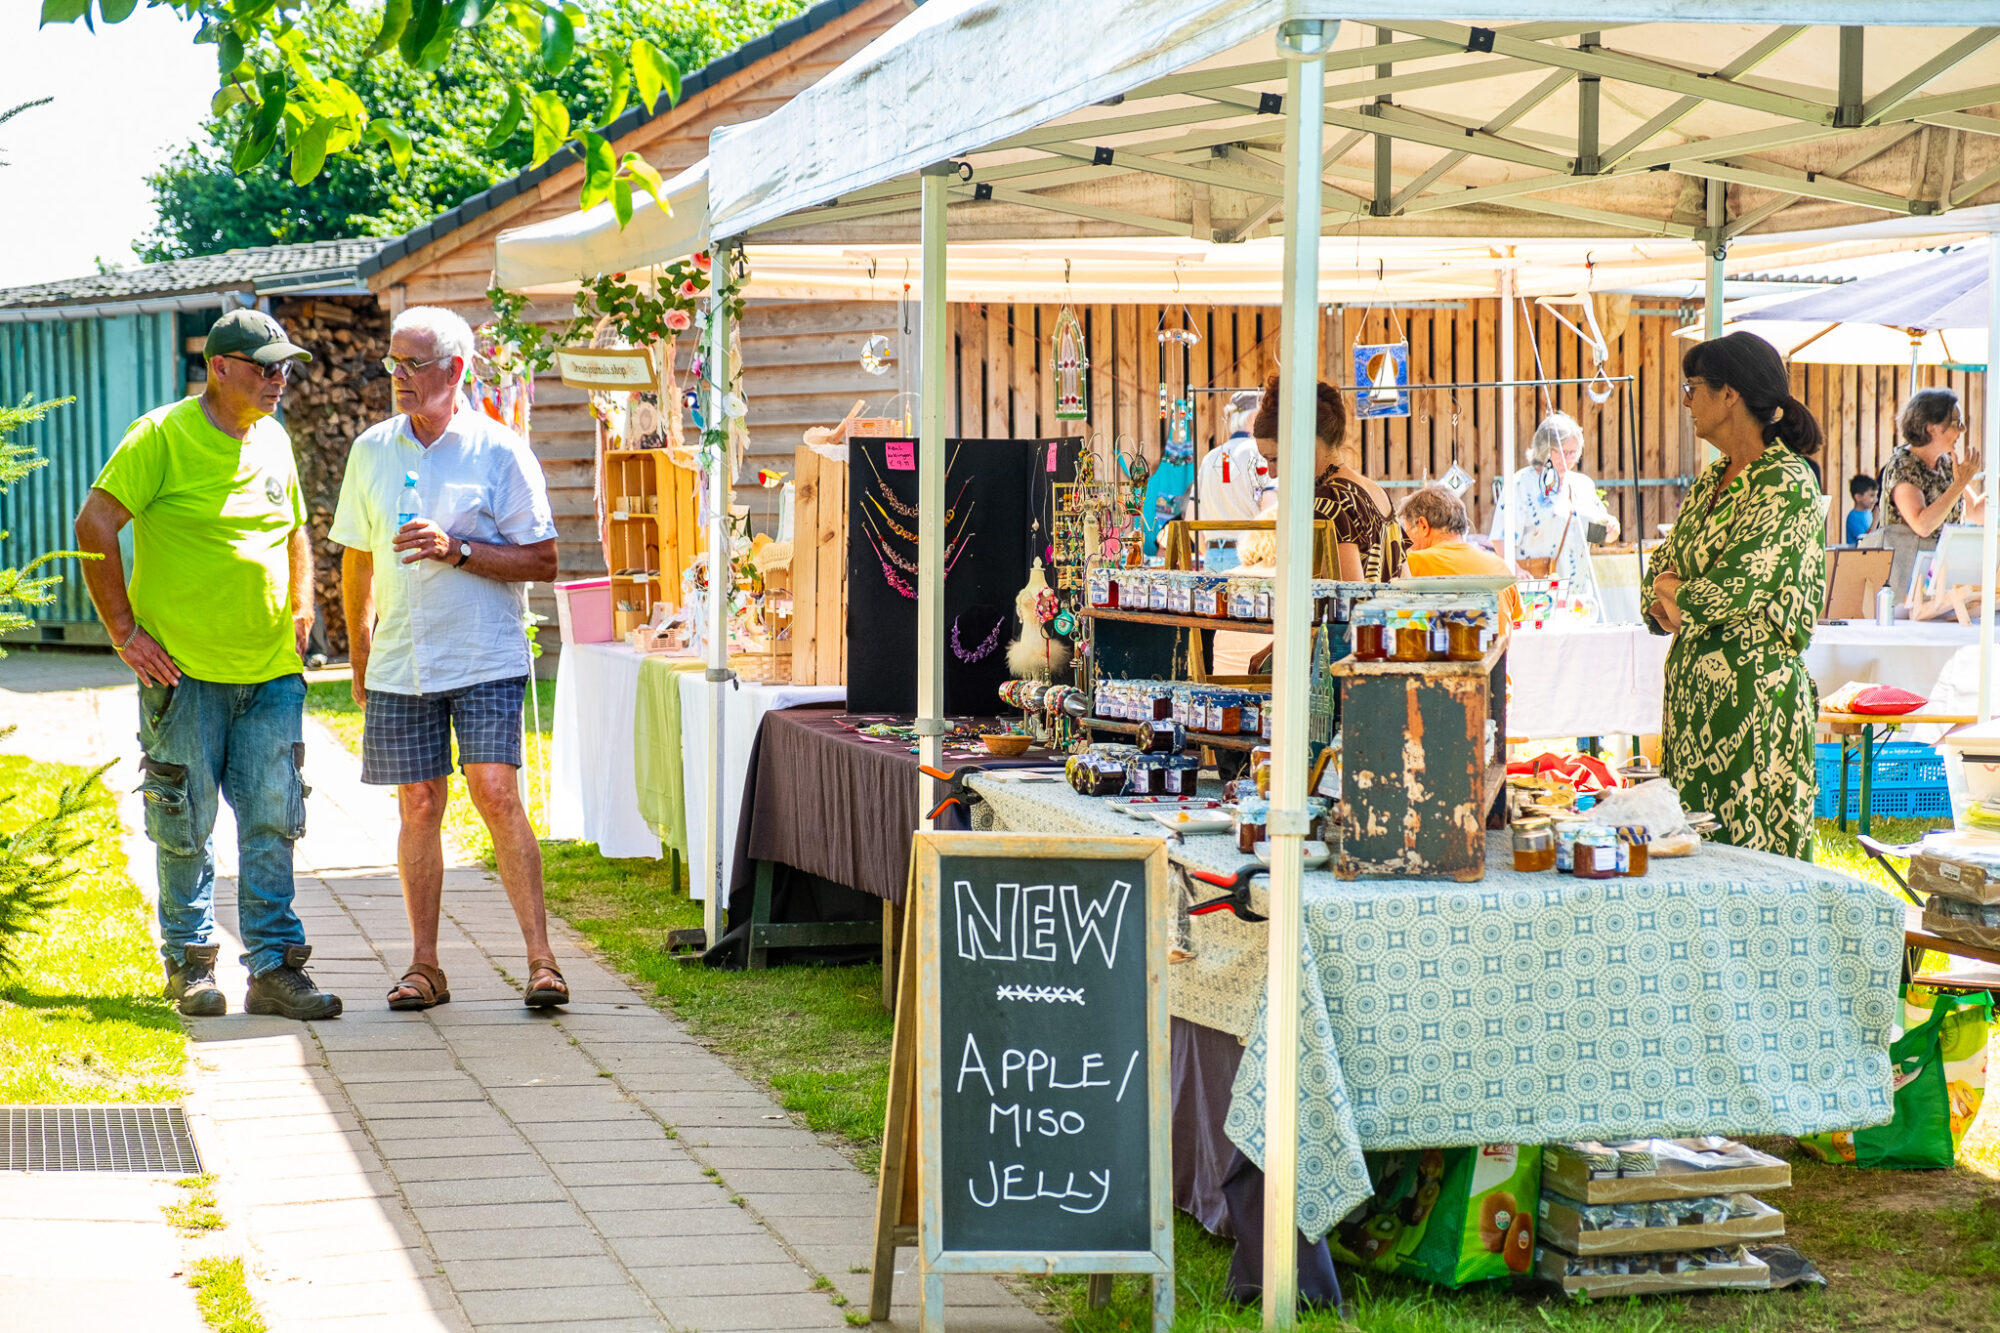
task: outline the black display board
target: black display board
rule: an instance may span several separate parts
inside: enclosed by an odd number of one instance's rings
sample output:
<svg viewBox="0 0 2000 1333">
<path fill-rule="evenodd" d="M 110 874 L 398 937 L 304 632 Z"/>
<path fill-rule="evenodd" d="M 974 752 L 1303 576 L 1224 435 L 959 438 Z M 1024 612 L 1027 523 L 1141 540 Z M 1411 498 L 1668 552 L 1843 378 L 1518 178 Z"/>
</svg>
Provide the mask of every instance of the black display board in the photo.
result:
<svg viewBox="0 0 2000 1333">
<path fill-rule="evenodd" d="M 944 714 L 989 715 L 998 710 L 997 689 L 1008 677 L 1005 646 L 1021 632 L 1013 601 L 1027 581 L 1033 557 L 1045 554 L 1051 525 L 1050 481 L 1070 479 L 1078 442 L 993 439 L 947 440 L 946 505 L 957 511 L 947 530 L 948 542 L 964 534 L 965 544 L 944 583 Z M 916 588 L 918 472 L 913 467 L 919 445 L 913 440 L 861 439 L 850 441 L 848 503 L 847 701 L 850 712 L 911 715 L 917 710 L 917 602 L 897 589 L 883 565 L 913 594 Z M 1004 615 L 1006 622 L 991 650 L 969 663 L 953 650 L 951 635 L 956 625 L 960 650 L 976 653 Z"/>
<path fill-rule="evenodd" d="M 1173 1306 L 1168 1008 L 1166 987 L 1167 865 L 1164 844 L 1150 838 L 1063 838 L 1016 834 L 918 833 L 913 844 L 910 919 L 892 1065 L 878 1214 L 874 1309 L 887 1310 L 896 1232 L 911 1221 L 921 1251 L 926 1327 L 942 1326 L 942 1275 L 953 1272 L 1126 1273 L 1153 1274 L 1155 1328 L 1171 1325 Z M 905 1207 L 913 1171 L 917 1217 Z"/>
</svg>

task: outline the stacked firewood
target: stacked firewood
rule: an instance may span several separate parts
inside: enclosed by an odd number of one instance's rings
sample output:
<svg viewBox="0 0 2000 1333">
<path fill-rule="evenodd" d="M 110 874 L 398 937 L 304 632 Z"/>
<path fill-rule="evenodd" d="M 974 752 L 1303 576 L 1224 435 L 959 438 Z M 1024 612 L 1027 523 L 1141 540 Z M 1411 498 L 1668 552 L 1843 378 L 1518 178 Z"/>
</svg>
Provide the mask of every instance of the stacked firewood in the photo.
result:
<svg viewBox="0 0 2000 1333">
<path fill-rule="evenodd" d="M 390 381 L 380 363 L 388 351 L 390 317 L 372 297 L 315 297 L 275 302 L 273 312 L 294 342 L 312 352 L 314 359 L 295 370 L 284 401 L 284 421 L 291 438 L 308 510 L 315 562 L 315 582 L 330 654 L 345 657 L 348 633 L 340 598 L 340 547 L 328 539 L 350 447 L 360 432 L 392 414 Z"/>
</svg>

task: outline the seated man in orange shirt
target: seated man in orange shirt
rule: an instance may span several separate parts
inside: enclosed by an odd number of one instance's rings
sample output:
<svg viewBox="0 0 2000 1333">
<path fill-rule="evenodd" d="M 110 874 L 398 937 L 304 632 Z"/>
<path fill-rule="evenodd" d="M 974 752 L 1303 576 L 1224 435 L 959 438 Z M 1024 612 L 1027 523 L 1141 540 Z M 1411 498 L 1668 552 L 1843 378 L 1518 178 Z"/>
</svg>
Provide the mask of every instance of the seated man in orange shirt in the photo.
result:
<svg viewBox="0 0 2000 1333">
<path fill-rule="evenodd" d="M 1514 572 L 1503 559 L 1469 544 L 1470 519 L 1464 504 L 1450 489 L 1435 483 L 1422 487 L 1405 500 L 1399 514 L 1407 544 L 1406 563 L 1411 577 L 1433 577 L 1459 575 L 1494 575 L 1512 577 Z M 1499 591 L 1501 605 L 1512 626 L 1519 626 L 1525 613 L 1518 591 L 1511 585 Z"/>
</svg>

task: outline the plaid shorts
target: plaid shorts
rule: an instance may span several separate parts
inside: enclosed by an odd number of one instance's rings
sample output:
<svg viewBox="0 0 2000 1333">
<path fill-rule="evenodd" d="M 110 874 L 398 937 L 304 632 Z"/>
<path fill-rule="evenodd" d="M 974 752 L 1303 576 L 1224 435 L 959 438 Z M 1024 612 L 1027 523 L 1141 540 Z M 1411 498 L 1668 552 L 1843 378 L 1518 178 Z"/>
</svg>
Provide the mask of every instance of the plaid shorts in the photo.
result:
<svg viewBox="0 0 2000 1333">
<path fill-rule="evenodd" d="M 519 766 L 523 763 L 522 722 L 526 676 L 482 682 L 456 690 L 418 696 L 367 690 L 362 751 L 362 782 L 377 785 L 413 784 L 449 775 L 452 770 L 452 735 L 455 730 L 460 764 L 497 763 Z"/>
</svg>

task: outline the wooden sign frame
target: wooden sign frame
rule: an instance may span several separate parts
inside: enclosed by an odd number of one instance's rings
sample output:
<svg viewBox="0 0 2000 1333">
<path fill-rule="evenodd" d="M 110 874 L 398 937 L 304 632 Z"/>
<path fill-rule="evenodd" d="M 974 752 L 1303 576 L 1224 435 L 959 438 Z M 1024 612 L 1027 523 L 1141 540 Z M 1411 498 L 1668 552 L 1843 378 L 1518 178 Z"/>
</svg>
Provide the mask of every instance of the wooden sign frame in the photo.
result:
<svg viewBox="0 0 2000 1333">
<path fill-rule="evenodd" d="M 1169 878 L 1165 843 L 1153 838 L 1051 837 L 1021 834 L 920 832 L 914 835 L 899 971 L 896 1023 L 878 1200 L 870 1318 L 889 1318 L 896 1247 L 913 1244 L 919 1251 L 922 1333 L 942 1333 L 944 1326 L 943 1277 L 955 1273 L 1089 1274 L 1093 1306 L 1107 1302 L 1113 1273 L 1151 1276 L 1154 1330 L 1165 1333 L 1173 1323 L 1175 1286 L 1172 1203 L 1170 1038 L 1167 981 Z M 1144 926 L 1148 1125 L 1148 1248 L 1124 1250 L 946 1250 L 941 1195 L 944 1053 L 939 1050 L 941 961 L 945 929 L 940 873 L 942 860 L 948 858 L 1039 859 L 1053 863 L 1112 860 L 1143 863 L 1144 882 L 1140 916 Z"/>
<path fill-rule="evenodd" d="M 604 391 L 652 391 L 660 388 L 650 348 L 600 348 L 574 347 L 557 349 L 555 354 L 562 382 L 568 387 Z"/>
</svg>

